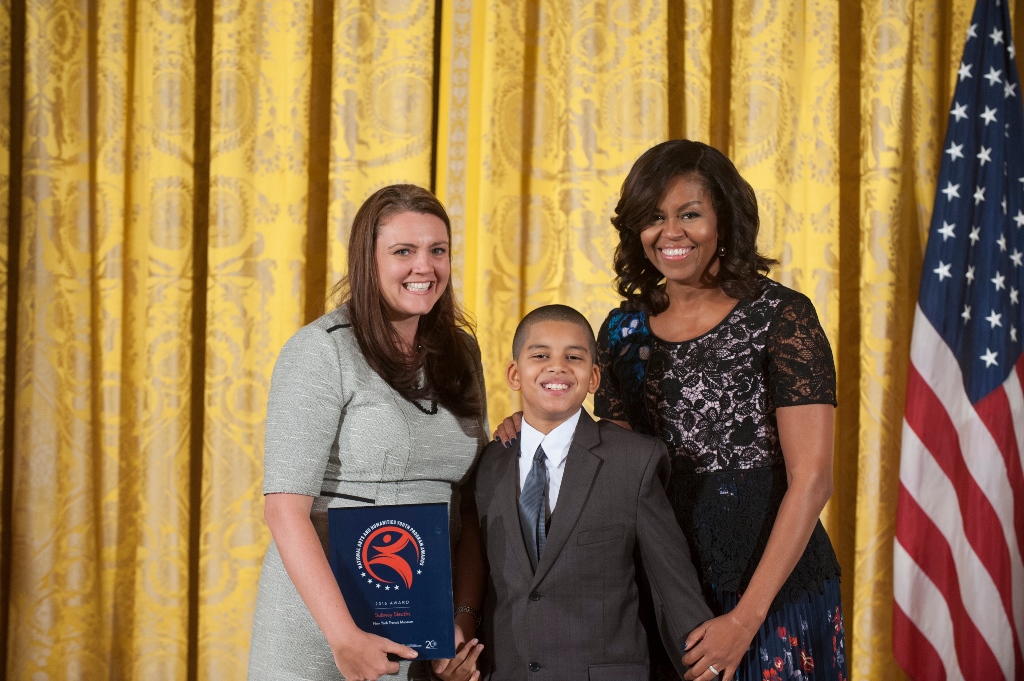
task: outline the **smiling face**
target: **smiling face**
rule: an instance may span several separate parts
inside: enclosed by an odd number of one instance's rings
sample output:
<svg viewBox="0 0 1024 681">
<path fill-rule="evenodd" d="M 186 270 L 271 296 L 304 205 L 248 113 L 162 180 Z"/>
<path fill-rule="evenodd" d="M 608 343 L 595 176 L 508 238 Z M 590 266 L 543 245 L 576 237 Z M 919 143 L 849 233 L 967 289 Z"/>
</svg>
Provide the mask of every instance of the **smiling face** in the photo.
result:
<svg viewBox="0 0 1024 681">
<path fill-rule="evenodd" d="M 390 322 L 398 324 L 415 320 L 430 311 L 448 286 L 451 268 L 448 235 L 444 222 L 435 215 L 403 211 L 391 217 L 378 228 L 375 249 L 380 291 L 389 309 Z"/>
<path fill-rule="evenodd" d="M 530 326 L 520 355 L 508 364 L 506 379 L 511 389 L 522 392 L 524 417 L 530 425 L 545 434 L 571 416 L 580 408 L 588 393 L 594 393 L 599 385 L 600 373 L 590 350 L 591 341 L 586 331 L 577 324 L 563 321 L 537 321 Z"/>
<path fill-rule="evenodd" d="M 669 181 L 660 197 L 654 219 L 639 234 L 647 258 L 666 277 L 667 283 L 702 288 L 712 287 L 719 270 L 717 215 L 710 195 L 698 178 L 692 174 L 676 177 Z"/>
</svg>

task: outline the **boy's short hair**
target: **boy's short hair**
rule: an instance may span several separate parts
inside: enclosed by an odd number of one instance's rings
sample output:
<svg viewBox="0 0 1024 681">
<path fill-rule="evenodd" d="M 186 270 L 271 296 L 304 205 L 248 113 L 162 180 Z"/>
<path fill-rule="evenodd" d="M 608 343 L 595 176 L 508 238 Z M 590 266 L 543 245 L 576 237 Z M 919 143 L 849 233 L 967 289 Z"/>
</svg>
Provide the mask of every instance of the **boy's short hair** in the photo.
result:
<svg viewBox="0 0 1024 681">
<path fill-rule="evenodd" d="M 524 346 L 531 327 L 538 322 L 551 321 L 572 323 L 586 330 L 592 361 L 597 362 L 597 348 L 596 339 L 592 328 L 585 316 L 575 309 L 569 306 L 560 304 L 553 304 L 539 307 L 525 315 L 518 325 L 513 338 L 512 351 L 513 359 L 517 361 Z"/>
</svg>

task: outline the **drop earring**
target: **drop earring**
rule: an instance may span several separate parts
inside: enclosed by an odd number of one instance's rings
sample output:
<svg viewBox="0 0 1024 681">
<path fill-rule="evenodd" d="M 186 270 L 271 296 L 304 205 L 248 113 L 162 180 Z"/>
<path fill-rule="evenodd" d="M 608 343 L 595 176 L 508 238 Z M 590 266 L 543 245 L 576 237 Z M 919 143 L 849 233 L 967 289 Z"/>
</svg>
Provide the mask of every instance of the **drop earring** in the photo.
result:
<svg viewBox="0 0 1024 681">
<path fill-rule="evenodd" d="M 718 249 L 718 256 L 720 257 L 724 257 L 726 253 L 726 249 L 725 249 L 724 245 L 720 245 Z"/>
</svg>

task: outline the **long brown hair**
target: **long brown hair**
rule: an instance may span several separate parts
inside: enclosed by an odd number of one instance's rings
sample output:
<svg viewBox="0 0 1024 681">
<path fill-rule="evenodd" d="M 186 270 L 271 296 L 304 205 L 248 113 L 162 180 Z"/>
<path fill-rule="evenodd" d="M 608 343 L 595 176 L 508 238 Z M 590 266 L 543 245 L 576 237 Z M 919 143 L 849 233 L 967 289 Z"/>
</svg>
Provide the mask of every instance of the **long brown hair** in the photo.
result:
<svg viewBox="0 0 1024 681">
<path fill-rule="evenodd" d="M 718 246 L 725 249 L 725 254 L 718 256 L 720 264 L 717 282 L 729 297 L 751 300 L 761 293 L 764 275 L 778 262 L 758 252 L 756 242 L 759 226 L 757 200 L 753 189 L 741 176 L 731 161 L 719 151 L 705 144 L 689 140 L 671 140 L 656 145 L 640 156 L 625 179 L 612 223 L 618 232 L 620 240 L 613 258 L 617 290 L 633 306 L 657 314 L 668 308 L 668 299 L 661 282 L 663 275 L 645 256 L 640 234 L 651 223 L 665 187 L 676 177 L 691 176 L 701 183 L 710 196 L 717 218 Z"/>
<path fill-rule="evenodd" d="M 398 332 L 389 320 L 389 308 L 381 292 L 376 256 L 376 243 L 380 227 L 397 214 L 410 212 L 435 216 L 443 222 L 450 240 L 451 230 L 449 217 L 438 199 L 427 190 L 407 183 L 382 188 L 366 199 L 354 217 L 349 241 L 348 274 L 334 287 L 331 296 L 346 306 L 352 329 L 367 363 L 393 388 L 408 400 L 433 399 L 457 416 L 479 415 L 482 401 L 469 350 L 462 332 L 472 334 L 472 326 L 456 302 L 450 281 L 431 311 L 420 317 L 416 337 L 416 345 L 412 354 L 406 354 Z M 421 385 L 418 378 L 421 367 L 425 380 Z"/>
</svg>

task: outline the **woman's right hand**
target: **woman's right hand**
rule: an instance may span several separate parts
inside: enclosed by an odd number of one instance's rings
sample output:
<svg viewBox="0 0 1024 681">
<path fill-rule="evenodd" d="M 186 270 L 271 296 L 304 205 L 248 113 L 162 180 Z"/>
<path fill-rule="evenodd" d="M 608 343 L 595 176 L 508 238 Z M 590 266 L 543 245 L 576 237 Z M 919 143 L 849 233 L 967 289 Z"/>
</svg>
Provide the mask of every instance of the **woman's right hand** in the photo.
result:
<svg viewBox="0 0 1024 681">
<path fill-rule="evenodd" d="M 501 442 L 507 448 L 519 435 L 521 429 L 522 417 L 522 412 L 518 411 L 503 420 L 496 429 L 493 435 L 493 439 Z"/>
<path fill-rule="evenodd" d="M 725 614 L 702 623 L 687 636 L 685 652 L 681 662 L 690 668 L 683 677 L 685 681 L 732 681 L 735 677 L 735 673 L 748 649 L 763 620 L 753 616 L 745 615 L 739 612 L 742 608 L 738 607 Z M 712 665 L 716 671 L 712 672 Z"/>
<path fill-rule="evenodd" d="M 417 657 L 417 652 L 411 648 L 393 642 L 387 639 L 355 629 L 344 636 L 340 642 L 330 645 L 337 667 L 347 681 L 374 681 L 386 674 L 396 674 L 399 670 L 399 664 L 388 660 L 388 653 L 394 654 L 405 659 L 413 659 Z"/>
</svg>

